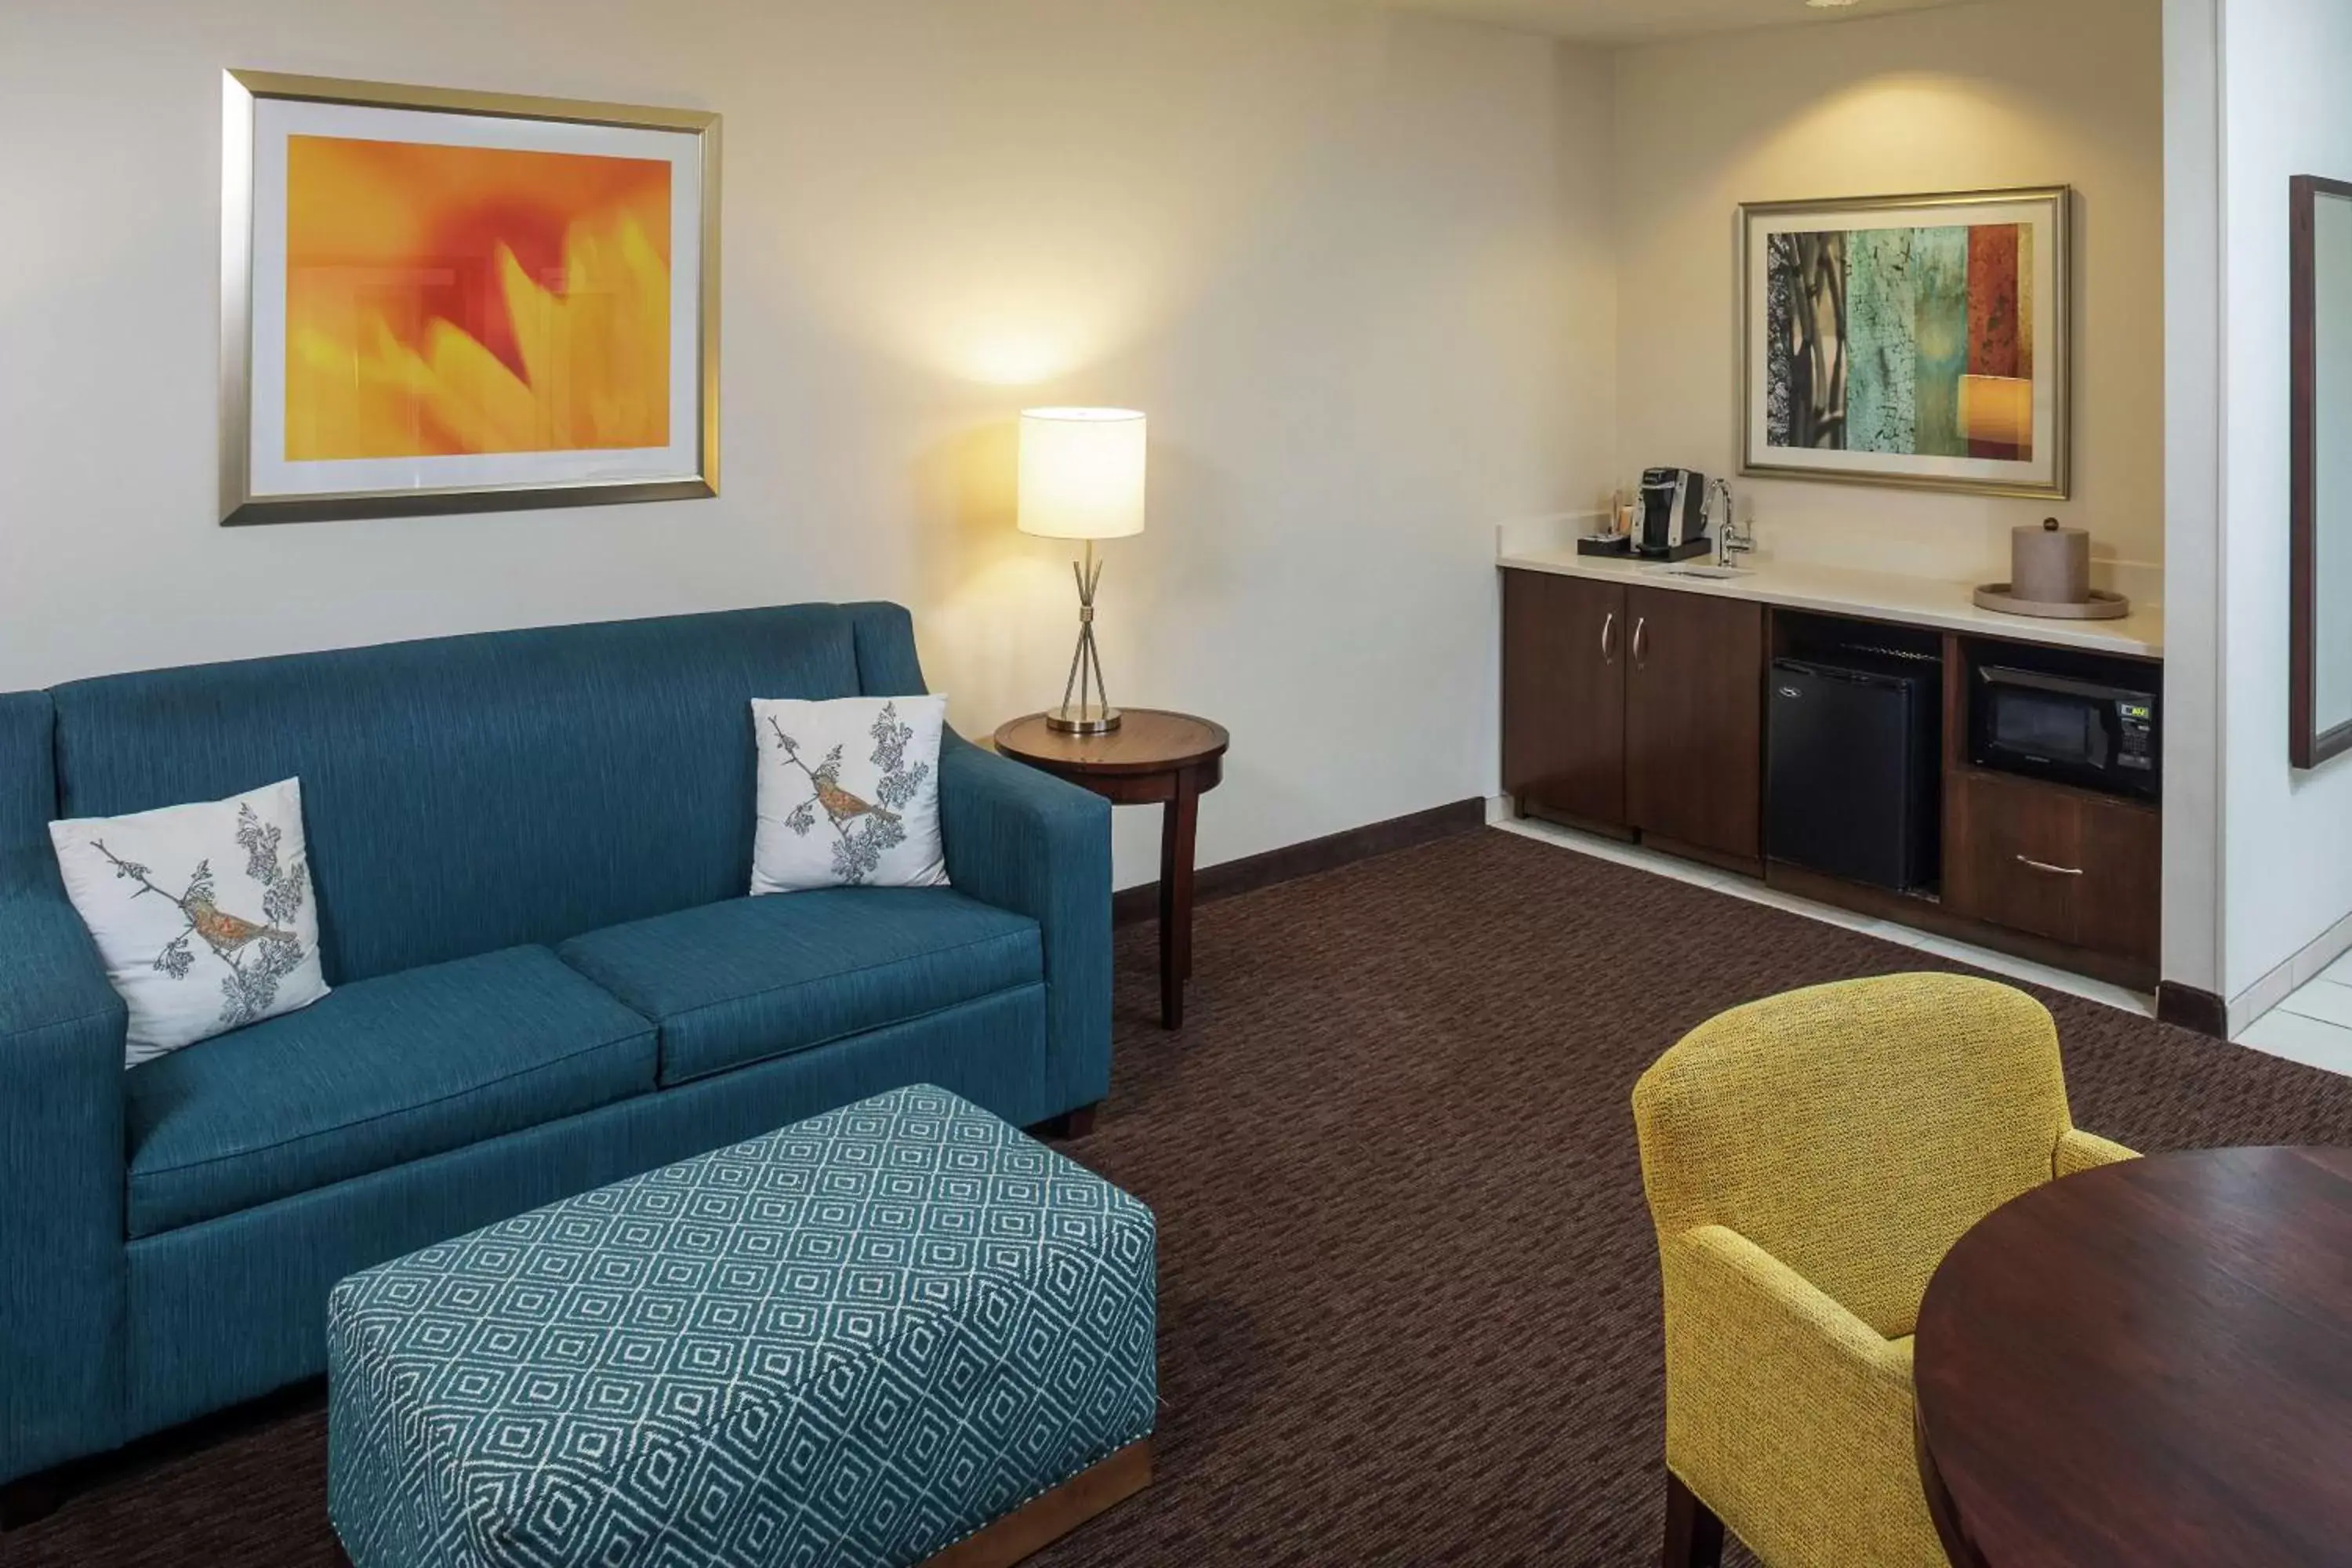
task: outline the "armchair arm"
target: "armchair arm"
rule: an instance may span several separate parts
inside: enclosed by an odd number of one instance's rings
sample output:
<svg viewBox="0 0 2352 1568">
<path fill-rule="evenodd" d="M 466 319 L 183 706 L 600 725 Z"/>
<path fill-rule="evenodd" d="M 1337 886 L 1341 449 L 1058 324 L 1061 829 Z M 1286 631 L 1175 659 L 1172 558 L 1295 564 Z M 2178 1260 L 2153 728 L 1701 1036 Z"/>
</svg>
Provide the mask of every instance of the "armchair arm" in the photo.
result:
<svg viewBox="0 0 2352 1568">
<path fill-rule="evenodd" d="M 2062 1177 L 2100 1166 L 2138 1157 L 2136 1151 L 2092 1133 L 2070 1127 L 2061 1132 L 2053 1152 L 2053 1177 Z"/>
<path fill-rule="evenodd" d="M 1784 1264 L 1727 1226 L 1706 1226 L 1661 1238 L 1666 1324 L 1668 1464 L 1761 1559 L 1791 1564 L 1871 1563 L 1900 1568 L 1943 1562 L 1919 1484 L 1914 1456 L 1910 1340 L 1887 1340 Z"/>
<path fill-rule="evenodd" d="M 949 731 L 943 734 L 940 753 L 940 816 L 950 881 L 971 896 L 1038 921 L 1042 932 L 1046 999 L 1045 1065 L 1040 1120 L 1098 1101 L 1108 1094 L 1111 978 L 1110 915 L 1111 874 L 1110 805 L 1085 790 L 982 749 Z"/>
<path fill-rule="evenodd" d="M 123 1074 L 126 1025 L 124 1005 L 107 982 L 94 945 L 65 894 L 45 845 L 0 850 L 0 1482 L 112 1442 L 120 1411 L 126 1282 Z"/>
</svg>

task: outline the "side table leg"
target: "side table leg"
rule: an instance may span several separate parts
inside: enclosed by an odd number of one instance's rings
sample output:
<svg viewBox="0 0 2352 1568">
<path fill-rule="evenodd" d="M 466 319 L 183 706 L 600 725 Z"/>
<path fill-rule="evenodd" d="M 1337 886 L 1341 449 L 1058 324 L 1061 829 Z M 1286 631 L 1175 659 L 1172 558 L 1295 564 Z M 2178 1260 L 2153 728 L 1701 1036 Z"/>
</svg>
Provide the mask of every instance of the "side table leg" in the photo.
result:
<svg viewBox="0 0 2352 1568">
<path fill-rule="evenodd" d="M 1195 775 L 1188 769 L 1178 776 L 1175 792 L 1164 807 L 1160 892 L 1160 956 L 1163 1027 L 1174 1029 L 1183 1022 L 1183 986 L 1191 972 L 1192 899 L 1199 792 Z"/>
</svg>

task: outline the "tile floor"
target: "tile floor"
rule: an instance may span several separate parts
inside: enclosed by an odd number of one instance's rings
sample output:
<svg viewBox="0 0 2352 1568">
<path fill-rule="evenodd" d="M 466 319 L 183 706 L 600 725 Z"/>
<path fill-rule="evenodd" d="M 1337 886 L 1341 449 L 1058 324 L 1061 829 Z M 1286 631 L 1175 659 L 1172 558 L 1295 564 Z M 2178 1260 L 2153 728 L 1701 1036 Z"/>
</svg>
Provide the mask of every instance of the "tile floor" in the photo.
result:
<svg viewBox="0 0 2352 1568">
<path fill-rule="evenodd" d="M 1783 893 L 1748 879 L 1601 837 L 1509 816 L 1507 805 L 1498 801 L 1489 810 L 1493 826 L 1542 841 L 1854 930 L 1999 973 L 2147 1016 L 2153 1015 L 2153 997 L 2107 983 Z M 2274 1009 L 2239 1032 L 2234 1043 L 2352 1077 L 2352 954 L 2347 954 Z"/>
<path fill-rule="evenodd" d="M 2238 1032 L 2236 1041 L 2278 1056 L 2352 1076 L 2352 953 L 2340 957 L 2278 1005 Z"/>
<path fill-rule="evenodd" d="M 2038 984 L 2147 1016 L 2153 1016 L 2153 997 L 2116 985 L 1784 893 L 1750 879 L 1596 836 L 1505 814 L 1490 817 L 1493 826 L 1542 841 L 1854 930 L 2031 984 Z M 2352 1023 L 2352 983 L 2339 987 L 2347 1005 L 2347 1023 Z M 2352 1047 L 2352 1027 L 2344 1031 L 2347 1046 Z M 2352 1050 L 2347 1050 L 2346 1068 L 2352 1071 Z"/>
</svg>

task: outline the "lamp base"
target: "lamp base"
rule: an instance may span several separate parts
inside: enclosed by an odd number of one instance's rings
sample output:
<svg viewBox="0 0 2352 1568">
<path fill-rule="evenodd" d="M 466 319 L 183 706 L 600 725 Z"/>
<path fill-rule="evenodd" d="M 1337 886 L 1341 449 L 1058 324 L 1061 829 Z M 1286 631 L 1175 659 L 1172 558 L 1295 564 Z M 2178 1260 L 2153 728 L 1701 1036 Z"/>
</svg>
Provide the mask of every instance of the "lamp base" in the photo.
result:
<svg viewBox="0 0 2352 1568">
<path fill-rule="evenodd" d="M 1075 705 L 1066 703 L 1047 710 L 1045 716 L 1048 729 L 1056 732 L 1080 734 L 1104 734 L 1118 731 L 1122 716 L 1118 709 L 1100 704 L 1081 703 Z"/>
</svg>

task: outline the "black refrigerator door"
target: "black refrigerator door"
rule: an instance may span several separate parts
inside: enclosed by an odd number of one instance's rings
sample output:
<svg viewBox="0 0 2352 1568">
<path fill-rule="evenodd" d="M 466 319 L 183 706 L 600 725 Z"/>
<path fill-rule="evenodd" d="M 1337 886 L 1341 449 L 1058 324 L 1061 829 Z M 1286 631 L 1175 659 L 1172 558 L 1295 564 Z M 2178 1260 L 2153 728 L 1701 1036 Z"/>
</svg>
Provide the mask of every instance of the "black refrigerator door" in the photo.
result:
<svg viewBox="0 0 2352 1568">
<path fill-rule="evenodd" d="M 1912 690 L 1908 682 L 1878 675 L 1825 670 L 1781 660 L 1769 668 L 1769 753 L 1766 849 L 1769 857 L 1843 879 L 1903 890 L 1921 873 L 1911 847 L 1915 833 L 1912 802 L 1918 782 L 1911 777 Z"/>
</svg>

